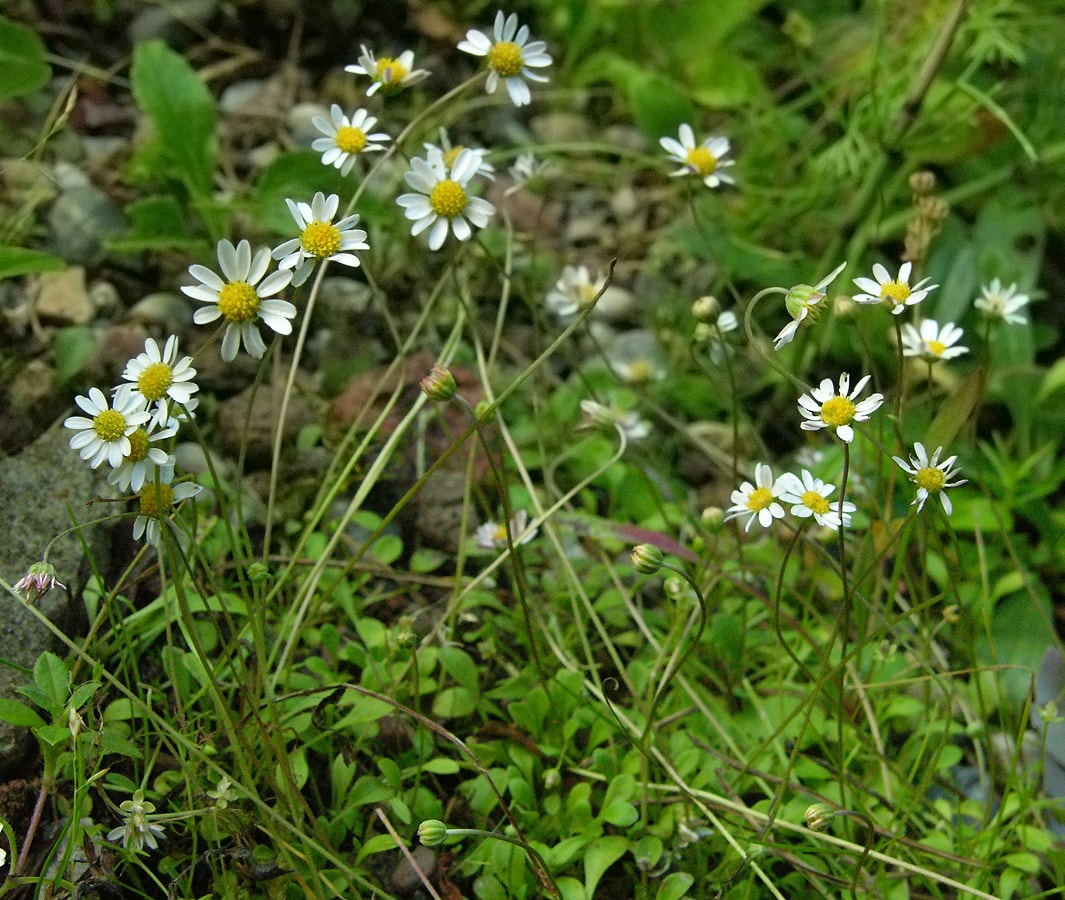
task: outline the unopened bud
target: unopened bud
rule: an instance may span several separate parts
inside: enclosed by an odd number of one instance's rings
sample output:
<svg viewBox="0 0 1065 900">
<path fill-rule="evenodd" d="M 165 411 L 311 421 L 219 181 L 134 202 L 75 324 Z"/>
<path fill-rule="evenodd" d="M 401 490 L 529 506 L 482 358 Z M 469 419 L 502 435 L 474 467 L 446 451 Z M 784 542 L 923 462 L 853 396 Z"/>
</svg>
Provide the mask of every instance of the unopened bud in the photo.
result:
<svg viewBox="0 0 1065 900">
<path fill-rule="evenodd" d="M 823 803 L 815 803 L 807 808 L 804 814 L 804 817 L 807 827 L 814 831 L 822 831 L 827 824 L 835 814 L 831 807 L 827 804 Z"/>
<path fill-rule="evenodd" d="M 440 820 L 433 819 L 422 821 L 417 830 L 417 834 L 421 843 L 428 847 L 438 846 L 446 839 L 448 831 L 447 826 Z"/>
<path fill-rule="evenodd" d="M 699 321 L 711 323 L 716 322 L 720 314 L 721 309 L 720 304 L 717 298 L 711 295 L 707 295 L 697 299 L 693 304 L 691 309 L 693 317 Z"/>
<path fill-rule="evenodd" d="M 664 557 L 662 551 L 653 544 L 639 544 L 633 549 L 631 557 L 634 567 L 639 574 L 651 575 L 656 573 L 661 569 Z"/>
<path fill-rule="evenodd" d="M 936 180 L 934 173 L 927 170 L 919 170 L 910 175 L 908 181 L 910 189 L 915 195 L 922 196 L 929 194 L 935 188 Z"/>
<path fill-rule="evenodd" d="M 249 581 L 253 584 L 261 584 L 267 581 L 270 577 L 270 570 L 268 565 L 260 561 L 254 561 L 248 565 L 245 571 Z"/>
<path fill-rule="evenodd" d="M 724 525 L 725 519 L 725 515 L 724 510 L 716 506 L 705 507 L 701 514 L 701 520 L 703 525 L 710 533 L 715 534 L 721 531 Z"/>
<path fill-rule="evenodd" d="M 447 401 L 454 397 L 457 387 L 455 379 L 451 372 L 442 366 L 434 365 L 430 373 L 421 382 L 421 390 L 432 400 L 441 402 Z"/>
</svg>

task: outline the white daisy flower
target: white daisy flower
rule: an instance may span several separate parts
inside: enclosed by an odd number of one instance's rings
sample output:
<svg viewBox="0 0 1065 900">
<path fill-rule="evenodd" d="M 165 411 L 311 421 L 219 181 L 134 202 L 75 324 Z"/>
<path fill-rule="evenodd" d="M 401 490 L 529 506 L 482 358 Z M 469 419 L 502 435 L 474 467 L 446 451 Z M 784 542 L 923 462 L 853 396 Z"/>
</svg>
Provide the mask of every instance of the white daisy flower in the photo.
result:
<svg viewBox="0 0 1065 900">
<path fill-rule="evenodd" d="M 332 220 L 339 207 L 339 195 L 333 194 L 327 197 L 321 192 L 317 192 L 310 203 L 298 203 L 286 198 L 286 203 L 301 235 L 283 243 L 273 250 L 272 255 L 281 270 L 293 269 L 292 285 L 298 287 L 306 281 L 316 261 L 333 261 L 353 267 L 361 265 L 359 259 L 350 251 L 370 249 L 365 242 L 367 232 L 354 227 L 360 220 L 359 214 L 346 216 L 334 224 Z"/>
<path fill-rule="evenodd" d="M 344 71 L 356 74 L 369 76 L 373 82 L 366 95 L 371 96 L 378 91 L 388 94 L 413 85 L 427 78 L 431 72 L 424 69 L 414 69 L 414 52 L 409 50 L 402 52 L 397 58 L 387 57 L 375 58 L 374 53 L 364 45 L 360 45 L 360 55 L 356 64 L 346 66 Z"/>
<path fill-rule="evenodd" d="M 1009 324 L 1024 324 L 1026 319 L 1022 312 L 1031 300 L 1028 294 L 1017 293 L 1018 287 L 1015 282 L 1005 289 L 999 279 L 995 278 L 989 284 L 981 288 L 982 296 L 975 300 L 974 306 L 981 311 L 990 319 L 1000 319 Z"/>
<path fill-rule="evenodd" d="M 963 329 L 950 322 L 940 326 L 935 320 L 927 319 L 921 322 L 919 328 L 909 323 L 902 325 L 903 357 L 919 357 L 929 362 L 952 359 L 969 352 L 969 348 L 956 345 L 964 334 Z"/>
<path fill-rule="evenodd" d="M 887 269 L 878 263 L 873 266 L 875 280 L 865 277 L 854 279 L 853 283 L 865 293 L 856 294 L 853 299 L 859 303 L 882 303 L 890 307 L 890 311 L 896 315 L 901 314 L 904 308 L 919 303 L 933 290 L 939 286 L 927 284 L 931 280 L 927 277 L 911 287 L 908 281 L 912 268 L 912 262 L 905 262 L 901 267 L 897 279 L 892 279 Z"/>
<path fill-rule="evenodd" d="M 159 467 L 156 479 L 144 483 L 138 495 L 140 513 L 136 516 L 133 527 L 133 538 L 138 541 L 143 537 L 148 544 L 158 547 L 160 540 L 160 523 L 166 521 L 170 527 L 174 527 L 169 520 L 175 505 L 197 495 L 202 492 L 203 486 L 190 482 L 182 482 L 172 486 L 173 466 Z"/>
<path fill-rule="evenodd" d="M 148 431 L 170 418 L 169 401 L 185 407 L 189 404 L 198 387 L 192 380 L 197 372 L 191 365 L 193 357 L 185 356 L 178 360 L 178 340 L 176 336 L 170 335 L 161 351 L 155 339 L 149 338 L 145 340 L 145 351 L 127 363 L 122 377 L 154 413 Z"/>
<path fill-rule="evenodd" d="M 815 323 L 824 308 L 823 303 L 826 296 L 825 289 L 843 270 L 848 263 L 844 262 L 814 286 L 802 284 L 791 288 L 785 296 L 785 305 L 792 320 L 779 332 L 774 341 L 774 349 L 778 350 L 792 341 L 800 325 L 811 326 Z"/>
<path fill-rule="evenodd" d="M 124 491 L 138 492 L 145 482 L 154 476 L 160 468 L 174 465 L 174 457 L 163 449 L 152 445 L 169 439 L 177 433 L 179 424 L 176 419 L 171 418 L 160 427 L 153 431 L 154 421 L 146 427 L 139 427 L 129 436 L 130 450 L 119 465 L 108 474 L 107 481 Z"/>
<path fill-rule="evenodd" d="M 800 414 L 806 419 L 800 424 L 803 430 L 813 431 L 825 428 L 834 429 L 837 437 L 848 443 L 853 440 L 854 432 L 850 422 L 864 422 L 883 404 L 883 394 L 877 393 L 858 403 L 853 402 L 869 381 L 870 375 L 862 377 L 851 392 L 849 373 L 842 373 L 839 379 L 839 388 L 837 392 L 831 379 L 826 378 L 808 394 L 802 395 L 798 401 Z"/>
<path fill-rule="evenodd" d="M 125 822 L 108 833 L 107 840 L 114 842 L 120 840 L 125 848 L 138 851 L 146 847 L 153 850 L 158 848 L 157 838 L 165 836 L 163 826 L 149 822 L 147 817 L 156 810 L 154 804 L 145 800 L 142 789 L 136 789 L 132 798 L 121 803 L 120 808 L 125 814 Z"/>
<path fill-rule="evenodd" d="M 627 383 L 634 384 L 644 384 L 663 379 L 668 371 L 666 362 L 661 346 L 650 331 L 643 329 L 631 329 L 615 337 L 604 350 L 603 354 L 609 367 L 616 376 Z"/>
<path fill-rule="evenodd" d="M 623 409 L 617 406 L 607 406 L 590 399 L 580 401 L 583 424 L 579 427 L 603 429 L 611 431 L 620 430 L 628 442 L 643 440 L 651 434 L 651 424 L 634 410 Z"/>
<path fill-rule="evenodd" d="M 439 145 L 428 142 L 423 143 L 427 158 L 431 165 L 435 165 L 437 160 L 441 161 L 445 170 L 449 170 L 454 164 L 458 156 L 465 148 L 480 156 L 479 163 L 475 170 L 475 175 L 480 175 L 490 180 L 494 180 L 495 167 L 484 159 L 488 151 L 482 148 L 467 148 L 461 144 L 453 144 L 445 127 L 440 127 L 439 132 L 440 141 Z"/>
<path fill-rule="evenodd" d="M 260 321 L 276 333 L 287 335 L 292 331 L 291 320 L 296 316 L 296 307 L 287 301 L 270 298 L 288 286 L 292 279 L 292 272 L 281 270 L 266 275 L 270 260 L 270 249 L 262 248 L 252 259 L 249 241 L 243 240 L 236 246 L 226 240 L 220 240 L 217 246 L 219 265 L 224 278 L 202 265 L 192 265 L 188 272 L 201 284 L 181 287 L 183 292 L 197 300 L 211 305 L 198 309 L 193 316 L 196 324 L 210 323 L 221 317 L 228 321 L 221 347 L 221 357 L 228 362 L 235 358 L 242 342 L 249 355 L 256 359 L 262 358 L 266 348 L 256 323 Z"/>
<path fill-rule="evenodd" d="M 88 396 L 75 397 L 76 404 L 92 418 L 73 416 L 66 419 L 63 426 L 78 431 L 70 440 L 69 445 L 95 469 L 106 459 L 111 468 L 119 466 L 131 450 L 130 437 L 137 429 L 149 421 L 151 414 L 146 410 L 143 398 L 128 385 L 121 385 L 110 404 L 102 391 L 95 387 L 90 389 Z"/>
<path fill-rule="evenodd" d="M 841 524 L 845 527 L 850 527 L 852 513 L 856 511 L 856 506 L 848 501 L 832 503 L 828 498 L 835 490 L 835 485 L 823 481 L 804 468 L 801 473 L 801 478 L 793 475 L 782 477 L 786 485 L 785 489 L 780 498 L 783 502 L 792 504 L 791 513 L 800 518 L 813 517 L 817 524 L 837 531 Z"/>
<path fill-rule="evenodd" d="M 524 79 L 540 82 L 548 81 L 547 77 L 531 72 L 529 67 L 538 68 L 549 66 L 552 62 L 551 56 L 546 53 L 546 43 L 542 41 L 529 42 L 529 28 L 523 24 L 519 29 L 517 15 L 513 13 L 505 17 L 503 11 L 498 11 L 494 23 L 494 40 L 478 30 L 469 30 L 464 41 L 458 43 L 458 49 L 476 56 L 486 57 L 489 68 L 486 90 L 490 95 L 496 91 L 499 81 L 503 80 L 515 106 L 522 106 L 531 103 L 531 93 Z"/>
<path fill-rule="evenodd" d="M 707 187 L 716 188 L 722 183 L 734 184 L 733 177 L 720 170 L 734 165 L 734 160 L 723 159 L 730 151 L 730 143 L 727 138 L 720 136 L 710 136 L 697 146 L 691 126 L 686 123 L 679 126 L 679 141 L 671 137 L 662 137 L 659 142 L 661 147 L 669 154 L 671 159 L 681 164 L 680 168 L 671 173 L 672 177 L 691 175 L 700 178 Z"/>
<path fill-rule="evenodd" d="M 545 302 L 547 310 L 564 322 L 575 318 L 585 307 L 589 305 L 606 283 L 606 276 L 600 273 L 593 282 L 588 266 L 578 266 L 566 265 L 552 290 L 548 292 Z"/>
<path fill-rule="evenodd" d="M 477 527 L 474 533 L 474 540 L 478 547 L 486 550 L 507 548 L 507 536 L 508 524 L 489 521 Z M 524 510 L 519 510 L 514 513 L 509 524 L 512 545 L 517 546 L 527 544 L 538 535 L 538 527 L 528 528 L 528 513 Z"/>
<path fill-rule="evenodd" d="M 442 157 L 431 156 L 427 161 L 417 157 L 411 159 L 411 168 L 405 175 L 406 183 L 418 193 L 401 194 L 396 201 L 404 210 L 405 217 L 413 222 L 411 233 L 415 236 L 430 228 L 429 246 L 432 251 L 442 246 L 450 228 L 458 240 L 463 241 L 470 239 L 473 227 L 484 228 L 495 211 L 495 207 L 484 199 L 470 195 L 467 190 L 468 183 L 476 173 L 482 161 L 479 153 L 466 148 L 459 152 L 450 168 L 447 168 Z"/>
<path fill-rule="evenodd" d="M 322 163 L 336 168 L 345 176 L 350 173 L 355 164 L 357 156 L 362 153 L 385 150 L 384 143 L 390 140 L 390 136 L 383 132 L 371 132 L 378 120 L 363 109 L 358 109 L 349 117 L 344 115 L 340 105 L 332 104 L 330 108 L 330 119 L 315 115 L 312 121 L 315 128 L 327 136 L 313 140 L 311 148 L 322 153 Z"/>
<path fill-rule="evenodd" d="M 917 442 L 914 446 L 914 453 L 910 455 L 909 463 L 899 457 L 892 458 L 910 477 L 910 481 L 917 486 L 916 498 L 911 505 L 917 505 L 920 513 L 926 500 L 933 494 L 939 494 L 945 512 L 949 516 L 952 511 L 952 504 L 946 490 L 967 483 L 966 479 L 951 481 L 960 469 L 953 466 L 958 456 L 952 456 L 942 461 L 938 460 L 944 448 L 938 447 L 929 459 L 923 443 Z"/>
<path fill-rule="evenodd" d="M 504 191 L 504 195 L 508 196 L 524 188 L 532 182 L 542 179 L 553 169 L 550 160 L 539 161 L 533 153 L 521 153 L 507 171 L 513 183 Z"/>
<path fill-rule="evenodd" d="M 768 528 L 775 519 L 783 518 L 785 512 L 778 500 L 789 483 L 787 478 L 774 479 L 770 466 L 759 463 L 755 469 L 755 483 L 745 482 L 731 494 L 732 505 L 726 512 L 725 521 L 742 516 L 748 516 L 744 531 L 749 531 L 756 520 L 764 528 Z"/>
</svg>

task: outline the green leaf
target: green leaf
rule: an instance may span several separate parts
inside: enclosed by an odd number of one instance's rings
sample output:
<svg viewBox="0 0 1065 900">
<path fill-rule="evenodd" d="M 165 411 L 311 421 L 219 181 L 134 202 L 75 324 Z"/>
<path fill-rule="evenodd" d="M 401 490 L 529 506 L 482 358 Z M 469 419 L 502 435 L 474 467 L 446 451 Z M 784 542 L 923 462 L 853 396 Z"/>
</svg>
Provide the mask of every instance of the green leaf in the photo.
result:
<svg viewBox="0 0 1065 900">
<path fill-rule="evenodd" d="M 125 210 L 130 227 L 128 232 L 122 237 L 110 239 L 106 242 L 109 250 L 125 254 L 136 254 L 148 251 L 169 250 L 180 250 L 195 255 L 202 255 L 209 250 L 204 239 L 191 236 L 184 210 L 176 198 L 171 195 L 145 197 L 128 205 Z"/>
<path fill-rule="evenodd" d="M 12 725 L 30 727 L 44 726 L 45 722 L 33 709 L 18 701 L 7 698 L 0 698 L 0 720 Z"/>
<path fill-rule="evenodd" d="M 947 448 L 944 455 L 950 455 L 949 448 L 961 430 L 971 417 L 984 394 L 986 373 L 978 369 L 972 373 L 943 401 L 938 414 L 927 430 L 924 444 L 930 453 L 940 446 Z"/>
<path fill-rule="evenodd" d="M 100 682 L 94 681 L 84 683 L 75 688 L 67 702 L 68 706 L 76 710 L 80 708 L 94 696 L 101 686 Z"/>
<path fill-rule="evenodd" d="M 686 872 L 673 872 L 664 879 L 656 893 L 655 900 L 681 900 L 695 881 L 694 877 Z"/>
<path fill-rule="evenodd" d="M 446 775 L 455 774 L 460 771 L 460 767 L 457 761 L 447 758 L 436 758 L 428 761 L 421 766 L 422 771 L 440 775 Z"/>
<path fill-rule="evenodd" d="M 38 34 L 30 28 L 5 17 L 0 17 L 0 100 L 32 93 L 45 87 L 52 72 L 46 61 L 46 48 Z"/>
<path fill-rule="evenodd" d="M 1019 852 L 1006 855 L 1005 860 L 1012 867 L 1028 873 L 1034 875 L 1038 874 L 1041 870 L 1042 864 L 1038 856 L 1031 853 Z"/>
<path fill-rule="evenodd" d="M 62 384 L 69 382 L 80 372 L 96 350 L 97 346 L 97 339 L 92 329 L 86 326 L 69 326 L 56 331 L 53 341 L 53 347 L 57 379 Z"/>
<path fill-rule="evenodd" d="M 133 96 L 141 110 L 150 118 L 155 130 L 153 148 L 167 168 L 164 174 L 183 183 L 195 197 L 208 198 L 211 193 L 215 168 L 215 126 L 216 116 L 214 102 L 204 83 L 183 57 L 170 49 L 162 41 L 154 40 L 137 45 L 134 50 L 131 74 Z"/>
<path fill-rule="evenodd" d="M 601 878 L 610 867 L 623 856 L 628 849 L 629 843 L 626 838 L 617 835 L 600 837 L 594 840 L 587 848 L 584 855 L 585 889 L 585 895 L 592 898 L 595 894 L 595 890 Z"/>
<path fill-rule="evenodd" d="M 365 842 L 359 850 L 356 859 L 356 863 L 360 862 L 366 857 L 375 854 L 388 851 L 394 851 L 396 848 L 396 839 L 389 833 L 374 836 Z"/>
<path fill-rule="evenodd" d="M 101 755 L 113 754 L 133 759 L 140 759 L 142 755 L 138 747 L 132 743 L 113 727 L 104 727 L 100 733 L 100 741 Z"/>
<path fill-rule="evenodd" d="M 599 818 L 615 826 L 623 828 L 631 826 L 639 819 L 639 813 L 636 807 L 627 801 L 617 800 L 603 807 Z"/>
<path fill-rule="evenodd" d="M 37 660 L 34 666 L 34 683 L 42 697 L 48 698 L 49 703 L 45 707 L 50 712 L 57 714 L 64 712 L 70 691 L 69 686 L 70 678 L 68 670 L 60 658 L 51 652 L 44 652 Z"/>
<path fill-rule="evenodd" d="M 60 258 L 49 253 L 32 249 L 13 246 L 0 246 L 0 279 L 45 272 L 61 271 L 66 267 L 66 263 Z"/>
<path fill-rule="evenodd" d="M 41 725 L 33 729 L 33 734 L 42 745 L 52 748 L 58 748 L 62 747 L 70 742 L 72 738 L 71 732 L 67 726 L 63 725 Z"/>
<path fill-rule="evenodd" d="M 322 165 L 319 153 L 308 150 L 282 154 L 266 167 L 260 175 L 254 192 L 253 211 L 258 222 L 264 227 L 281 234 L 292 232 L 294 224 L 284 200 L 309 201 L 316 191 L 347 195 L 353 188 L 352 180 L 344 178 L 334 167 Z"/>
<path fill-rule="evenodd" d="M 460 718 L 471 715 L 477 708 L 478 695 L 463 687 L 451 687 L 443 690 L 435 697 L 432 706 L 433 716 L 441 718 Z"/>
<path fill-rule="evenodd" d="M 691 123 L 695 117 L 694 107 L 687 95 L 675 82 L 662 75 L 640 71 L 628 80 L 628 96 L 634 120 L 647 135 L 655 139 L 667 135 L 675 135 L 680 123 Z"/>
<path fill-rule="evenodd" d="M 441 666 L 457 683 L 475 694 L 479 688 L 479 673 L 478 668 L 468 653 L 460 648 L 446 645 L 440 648 L 439 658 Z"/>
</svg>

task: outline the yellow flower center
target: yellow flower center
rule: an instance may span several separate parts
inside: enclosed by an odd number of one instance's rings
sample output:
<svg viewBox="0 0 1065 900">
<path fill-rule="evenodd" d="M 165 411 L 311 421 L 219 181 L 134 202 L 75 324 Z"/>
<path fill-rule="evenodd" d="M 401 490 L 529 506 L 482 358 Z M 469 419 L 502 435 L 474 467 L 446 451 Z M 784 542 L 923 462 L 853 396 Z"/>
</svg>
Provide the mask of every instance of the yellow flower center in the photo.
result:
<svg viewBox="0 0 1065 900">
<path fill-rule="evenodd" d="M 919 488 L 923 488 L 930 493 L 937 493 L 942 491 L 945 480 L 944 473 L 939 468 L 933 467 L 926 467 L 919 469 L 915 477 L 915 481 Z"/>
<path fill-rule="evenodd" d="M 364 131 L 354 126 L 341 126 L 337 131 L 335 138 L 336 145 L 341 150 L 350 154 L 358 154 L 365 146 L 367 141 L 367 137 Z"/>
<path fill-rule="evenodd" d="M 880 296 L 882 300 L 890 301 L 893 306 L 904 304 L 911 294 L 911 290 L 906 282 L 890 281 L 881 286 Z"/>
<path fill-rule="evenodd" d="M 108 409 L 95 416 L 93 420 L 93 430 L 102 441 L 109 443 L 118 440 L 124 436 L 126 425 L 126 421 L 122 413 L 115 410 Z"/>
<path fill-rule="evenodd" d="M 493 540 L 497 543 L 506 543 L 507 539 L 507 523 L 501 523 L 496 529 L 493 535 Z"/>
<path fill-rule="evenodd" d="M 598 292 L 596 285 L 591 283 L 578 285 L 577 290 L 577 298 L 580 306 L 584 307 L 591 303 Z"/>
<path fill-rule="evenodd" d="M 464 149 L 464 145 L 455 145 L 445 152 L 443 154 L 442 160 L 449 171 L 460 153 Z"/>
<path fill-rule="evenodd" d="M 169 513 L 173 507 L 174 497 L 173 491 L 168 484 L 153 482 L 147 482 L 139 494 L 140 510 L 143 515 L 155 518 L 161 518 Z"/>
<path fill-rule="evenodd" d="M 432 190 L 429 196 L 430 207 L 439 215 L 448 218 L 452 218 L 461 214 L 465 209 L 468 203 L 468 197 L 462 186 L 457 181 L 446 179 L 439 182 Z"/>
<path fill-rule="evenodd" d="M 163 362 L 157 362 L 147 366 L 138 377 L 137 383 L 140 393 L 149 401 L 157 401 L 164 397 L 173 382 L 173 370 L 170 365 Z"/>
<path fill-rule="evenodd" d="M 226 284 L 219 292 L 218 306 L 222 314 L 229 322 L 238 323 L 248 322 L 255 318 L 258 312 L 260 304 L 260 299 L 252 286 L 245 282 L 232 282 Z"/>
<path fill-rule="evenodd" d="M 845 397 L 836 396 L 823 403 L 821 411 L 821 418 L 828 426 L 837 427 L 849 423 L 856 411 L 855 404 Z"/>
<path fill-rule="evenodd" d="M 830 511 L 830 507 L 829 501 L 817 491 L 809 490 L 803 493 L 801 497 L 802 504 L 816 514 L 822 515 Z"/>
<path fill-rule="evenodd" d="M 149 448 L 149 440 L 147 432 L 142 428 L 137 428 L 129 437 L 131 449 L 125 458 L 127 462 L 138 462 L 144 460 L 147 456 Z"/>
<path fill-rule="evenodd" d="M 301 234 L 301 244 L 305 252 L 320 259 L 328 258 L 339 252 L 342 241 L 339 230 L 331 223 L 315 221 L 307 225 Z"/>
<path fill-rule="evenodd" d="M 752 492 L 749 497 L 747 503 L 748 508 L 753 511 L 760 511 L 770 506 L 773 501 L 773 496 L 769 487 L 759 487 Z"/>
<path fill-rule="evenodd" d="M 503 41 L 494 44 L 488 54 L 488 65 L 497 72 L 500 76 L 505 78 L 517 76 L 525 66 L 521 50 L 516 43 Z"/>
<path fill-rule="evenodd" d="M 394 58 L 382 57 L 376 61 L 376 79 L 384 85 L 388 85 L 401 82 L 408 74 L 407 68 Z"/>
<path fill-rule="evenodd" d="M 643 359 L 632 361 L 629 366 L 628 371 L 629 379 L 634 382 L 644 382 L 649 380 L 652 375 L 652 367 L 650 361 Z"/>
<path fill-rule="evenodd" d="M 712 173 L 716 168 L 718 160 L 706 147 L 699 146 L 689 150 L 686 156 L 687 163 L 700 177 L 704 177 Z"/>
<path fill-rule="evenodd" d="M 931 354 L 937 357 L 941 356 L 947 348 L 946 344 L 937 340 L 928 341 L 928 349 Z"/>
</svg>

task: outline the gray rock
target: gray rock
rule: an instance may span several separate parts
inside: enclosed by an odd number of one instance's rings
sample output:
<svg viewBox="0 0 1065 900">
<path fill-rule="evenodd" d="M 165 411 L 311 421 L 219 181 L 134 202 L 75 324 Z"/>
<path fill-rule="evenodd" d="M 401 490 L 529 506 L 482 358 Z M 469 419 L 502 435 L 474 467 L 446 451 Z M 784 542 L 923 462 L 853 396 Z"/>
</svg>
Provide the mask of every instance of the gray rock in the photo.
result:
<svg viewBox="0 0 1065 900">
<path fill-rule="evenodd" d="M 328 314 L 330 320 L 337 316 L 361 317 L 367 310 L 371 301 L 372 293 L 368 285 L 355 279 L 342 276 L 326 276 L 322 281 L 317 302 L 320 311 Z"/>
<path fill-rule="evenodd" d="M 244 79 L 231 84 L 224 89 L 219 100 L 219 109 L 225 114 L 242 114 L 257 106 L 259 99 L 264 91 L 264 81 L 260 79 Z"/>
<path fill-rule="evenodd" d="M 193 310 L 190 303 L 183 295 L 171 292 L 156 292 L 146 296 L 133 305 L 127 316 L 129 321 L 147 326 L 160 326 L 172 333 L 182 331 L 192 323 Z"/>
<path fill-rule="evenodd" d="M 85 503 L 102 490 L 102 476 L 83 463 L 69 447 L 70 432 L 58 423 L 17 456 L 0 460 L 0 509 L 4 510 L 5 540 L 0 541 L 0 577 L 10 585 L 22 578 L 32 564 L 39 561 L 51 541 L 71 526 L 71 511 L 83 521 L 97 517 L 85 511 Z M 1 596 L 5 608 L 0 623 L 0 656 L 11 664 L 0 668 L 0 697 L 24 701 L 17 688 L 27 685 L 32 677 L 22 674 L 19 668 L 31 669 L 40 655 L 49 650 L 63 654 L 58 641 L 21 600 L 5 591 Z M 86 579 L 79 572 L 86 560 L 78 534 L 73 532 L 60 537 L 49 549 L 48 561 L 55 567 L 57 580 L 65 584 L 67 589 L 57 588 L 42 597 L 36 605 L 60 629 L 72 633 L 78 606 L 70 599 L 78 597 Z M 33 741 L 27 729 L 0 722 L 0 775 L 19 772 Z M 99 526 L 89 525 L 82 528 L 82 534 L 98 566 L 108 569 L 106 533 Z"/>
<path fill-rule="evenodd" d="M 312 142 L 323 135 L 313 124 L 314 117 L 318 116 L 329 119 L 329 110 L 324 106 L 317 103 L 303 102 L 295 105 L 289 110 L 286 116 L 286 122 L 291 132 L 293 141 L 301 147 L 309 148 Z"/>
<path fill-rule="evenodd" d="M 126 227 L 125 219 L 119 207 L 106 194 L 91 185 L 73 188 L 60 194 L 48 213 L 48 220 L 53 248 L 57 254 L 72 263 L 90 266 L 99 263 L 104 255 L 104 243 L 107 238 L 120 234 Z"/>
<path fill-rule="evenodd" d="M 412 896 L 422 885 L 421 878 L 408 859 L 404 856 L 396 866 L 389 878 L 389 886 L 392 892 L 401 897 Z M 411 855 L 421 872 L 432 882 L 436 872 L 437 864 L 436 854 L 429 848 L 419 845 L 413 850 Z"/>
<path fill-rule="evenodd" d="M 35 307 L 38 316 L 41 320 L 61 325 L 86 325 L 94 319 L 95 308 L 87 290 L 84 269 L 78 265 L 62 271 L 42 274 L 38 277 Z"/>
<path fill-rule="evenodd" d="M 117 288 L 108 281 L 95 281 L 88 287 L 88 294 L 96 311 L 97 315 L 107 318 L 113 318 L 122 308 L 122 300 Z"/>
<path fill-rule="evenodd" d="M 216 0 L 178 0 L 157 6 L 152 6 L 142 10 L 134 16 L 128 27 L 129 38 L 135 43 L 154 39 L 160 39 L 173 46 L 182 46 L 196 35 L 197 27 L 203 28 L 213 16 L 218 6 Z"/>
</svg>

